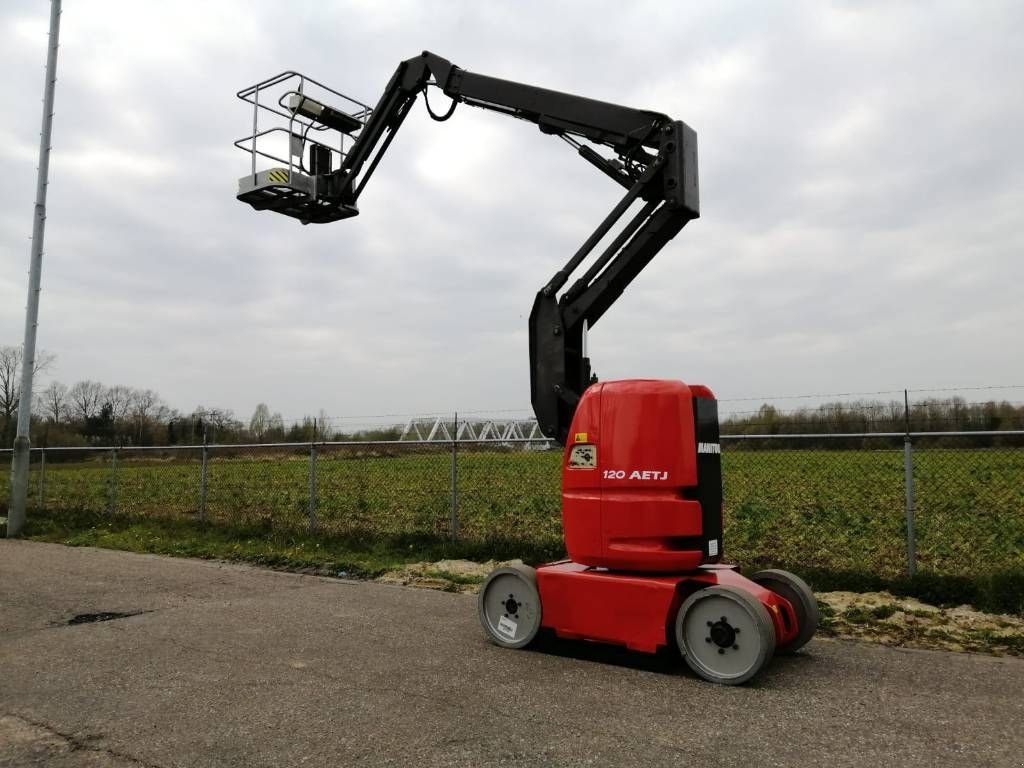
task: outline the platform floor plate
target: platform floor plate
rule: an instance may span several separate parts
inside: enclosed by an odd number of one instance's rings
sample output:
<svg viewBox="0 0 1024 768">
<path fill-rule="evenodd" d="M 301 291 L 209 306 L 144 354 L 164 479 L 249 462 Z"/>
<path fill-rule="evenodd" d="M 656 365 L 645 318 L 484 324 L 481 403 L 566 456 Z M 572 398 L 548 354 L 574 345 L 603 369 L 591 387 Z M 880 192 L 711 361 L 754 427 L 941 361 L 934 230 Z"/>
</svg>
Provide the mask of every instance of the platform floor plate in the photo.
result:
<svg viewBox="0 0 1024 768">
<path fill-rule="evenodd" d="M 271 210 L 300 220 L 306 223 L 326 223 L 358 215 L 358 207 L 329 200 L 319 199 L 315 196 L 315 179 L 296 170 L 280 167 L 258 172 L 255 176 L 249 174 L 240 178 L 237 199 L 250 205 L 257 210 Z"/>
</svg>

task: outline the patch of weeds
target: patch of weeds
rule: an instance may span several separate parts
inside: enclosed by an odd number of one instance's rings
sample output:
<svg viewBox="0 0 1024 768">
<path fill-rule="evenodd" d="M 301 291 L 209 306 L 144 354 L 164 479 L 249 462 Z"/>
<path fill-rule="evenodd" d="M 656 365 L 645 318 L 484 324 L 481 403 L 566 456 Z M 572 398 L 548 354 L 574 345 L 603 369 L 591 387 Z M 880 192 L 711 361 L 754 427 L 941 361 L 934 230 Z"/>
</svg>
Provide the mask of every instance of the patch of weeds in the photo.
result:
<svg viewBox="0 0 1024 768">
<path fill-rule="evenodd" d="M 942 616 L 942 611 L 932 611 L 920 609 L 906 608 L 899 608 L 906 616 L 912 616 L 918 618 L 933 619 Z"/>
<path fill-rule="evenodd" d="M 836 634 L 835 626 L 837 621 L 835 610 L 829 604 L 818 600 L 817 603 L 819 613 L 818 634 L 828 636 L 832 636 Z"/>
<path fill-rule="evenodd" d="M 1004 635 L 988 629 L 984 630 L 977 630 L 971 633 L 971 640 L 979 645 L 982 649 L 1003 651 L 1018 655 L 1024 655 L 1024 636 L 1018 635 Z"/>
<path fill-rule="evenodd" d="M 433 569 L 428 569 L 423 572 L 424 577 L 448 581 L 455 585 L 478 585 L 483 583 L 487 576 L 472 574 L 462 574 Z"/>
<path fill-rule="evenodd" d="M 871 611 L 873 617 L 878 620 L 884 620 L 894 615 L 897 609 L 896 605 L 892 604 L 882 604 L 884 605 L 875 606 Z"/>
<path fill-rule="evenodd" d="M 875 606 L 853 606 L 849 608 L 842 614 L 842 618 L 846 621 L 853 624 L 867 624 L 877 621 L 884 620 L 894 615 L 897 609 L 894 604 L 883 604 Z"/>
<path fill-rule="evenodd" d="M 964 638 L 958 636 L 944 628 L 927 628 L 920 633 L 923 638 L 958 645 L 964 644 Z"/>
</svg>

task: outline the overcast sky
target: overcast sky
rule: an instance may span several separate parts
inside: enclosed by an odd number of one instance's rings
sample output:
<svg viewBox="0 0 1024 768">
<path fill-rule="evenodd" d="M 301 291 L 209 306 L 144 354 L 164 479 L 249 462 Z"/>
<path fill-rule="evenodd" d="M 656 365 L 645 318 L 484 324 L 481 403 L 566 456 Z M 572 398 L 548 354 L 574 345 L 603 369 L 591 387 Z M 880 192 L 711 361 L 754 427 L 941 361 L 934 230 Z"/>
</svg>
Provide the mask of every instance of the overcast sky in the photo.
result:
<svg viewBox="0 0 1024 768">
<path fill-rule="evenodd" d="M 529 408 L 527 317 L 535 294 L 612 207 L 621 191 L 561 142 L 520 121 L 463 106 L 447 124 L 433 123 L 418 103 L 360 200 L 360 217 L 308 228 L 287 217 L 255 212 L 233 198 L 250 159 L 231 145 L 251 128 L 251 114 L 234 92 L 283 69 L 297 69 L 373 104 L 399 61 L 428 48 L 466 69 L 671 114 L 699 132 L 702 213 L 664 249 L 590 335 L 594 368 L 602 378 L 669 377 L 710 385 L 722 398 L 1023 384 L 1024 162 L 1019 144 L 1024 114 L 1024 5 L 1017 3 L 628 3 L 474 2 L 114 2 L 67 0 L 62 18 L 39 345 L 58 356 L 52 376 L 68 384 L 84 378 L 157 390 L 174 407 L 225 406 L 246 420 L 261 400 L 290 420 L 325 409 L 331 416 Z M 5 0 L 0 9 L 0 98 L 5 114 L 0 126 L 0 345 L 22 342 L 48 10 L 43 0 Z"/>
</svg>

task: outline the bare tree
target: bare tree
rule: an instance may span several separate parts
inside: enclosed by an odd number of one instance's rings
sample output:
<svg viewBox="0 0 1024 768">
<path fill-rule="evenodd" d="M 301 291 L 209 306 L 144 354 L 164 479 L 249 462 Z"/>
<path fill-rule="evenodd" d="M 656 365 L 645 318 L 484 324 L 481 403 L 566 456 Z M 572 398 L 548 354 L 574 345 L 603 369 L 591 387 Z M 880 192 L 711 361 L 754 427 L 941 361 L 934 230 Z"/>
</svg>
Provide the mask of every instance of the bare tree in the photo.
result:
<svg viewBox="0 0 1024 768">
<path fill-rule="evenodd" d="M 279 413 L 274 413 L 268 421 L 267 430 L 266 434 L 273 439 L 278 440 L 283 440 L 285 431 L 283 416 Z"/>
<path fill-rule="evenodd" d="M 40 412 L 53 424 L 60 424 L 67 415 L 68 407 L 68 388 L 63 384 L 57 381 L 52 381 L 39 395 Z"/>
<path fill-rule="evenodd" d="M 0 415 L 3 419 L 5 425 L 10 418 L 17 409 L 20 384 L 21 350 L 17 347 L 2 346 L 0 350 Z"/>
<path fill-rule="evenodd" d="M 157 412 L 163 405 L 163 401 L 158 394 L 151 389 L 136 389 L 134 398 L 132 398 L 131 409 L 131 413 L 134 418 L 141 420 L 153 418 Z"/>
<path fill-rule="evenodd" d="M 250 421 L 249 428 L 252 437 L 259 441 L 263 440 L 270 426 L 271 415 L 268 406 L 264 403 L 259 403 L 256 408 Z"/>
<path fill-rule="evenodd" d="M 201 423 L 204 427 L 196 437 L 200 438 L 205 434 L 210 440 L 218 440 L 232 434 L 236 435 L 245 426 L 235 418 L 232 409 L 214 408 L 207 408 L 200 405 L 193 411 L 192 418 L 194 424 Z"/>
<path fill-rule="evenodd" d="M 21 346 L 0 346 L 0 419 L 5 432 L 12 417 L 18 409 L 20 399 L 21 371 L 23 352 Z M 55 361 L 55 356 L 44 351 L 40 351 L 36 357 L 34 368 L 35 374 L 48 370 Z"/>
<path fill-rule="evenodd" d="M 131 412 L 133 417 L 139 421 L 143 421 L 154 416 L 162 404 L 161 398 L 155 391 L 147 389 L 148 390 L 135 390 L 131 405 Z"/>
<path fill-rule="evenodd" d="M 105 401 L 111 405 L 114 419 L 117 422 L 123 422 L 126 418 L 131 408 L 135 393 L 132 388 L 122 385 L 115 385 L 107 388 L 106 392 Z"/>
<path fill-rule="evenodd" d="M 84 421 L 98 414 L 100 408 L 103 403 L 106 392 L 106 388 L 103 384 L 89 380 L 75 382 L 68 391 L 68 396 L 75 416 Z"/>
<path fill-rule="evenodd" d="M 140 443 L 144 440 L 146 426 L 152 422 L 163 420 L 163 412 L 167 410 L 160 397 L 155 391 L 148 389 L 146 390 L 134 390 L 130 406 L 130 412 L 134 425 L 136 440 Z"/>
<path fill-rule="evenodd" d="M 213 408 L 206 411 L 206 420 L 218 430 L 232 429 L 236 427 L 237 422 L 231 409 Z"/>
</svg>

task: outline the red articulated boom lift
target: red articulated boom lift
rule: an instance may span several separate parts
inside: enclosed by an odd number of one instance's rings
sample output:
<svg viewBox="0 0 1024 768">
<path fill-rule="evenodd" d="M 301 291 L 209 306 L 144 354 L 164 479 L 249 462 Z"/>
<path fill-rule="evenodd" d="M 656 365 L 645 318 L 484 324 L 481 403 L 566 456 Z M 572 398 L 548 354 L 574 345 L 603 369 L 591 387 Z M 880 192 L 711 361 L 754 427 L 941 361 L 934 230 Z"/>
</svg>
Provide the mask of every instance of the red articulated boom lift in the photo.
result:
<svg viewBox="0 0 1024 768">
<path fill-rule="evenodd" d="M 735 566 L 722 564 L 722 486 L 717 402 L 708 387 L 667 380 L 596 381 L 586 351 L 586 333 L 665 244 L 699 214 L 696 134 L 687 124 L 660 113 L 626 107 L 469 72 L 428 51 L 401 63 L 374 108 L 295 72 L 286 72 L 239 92 L 238 96 L 253 105 L 253 133 L 235 143 L 252 155 L 251 172 L 239 180 L 238 199 L 258 210 L 270 210 L 313 224 L 357 216 L 357 200 L 417 98 L 433 87 L 451 100 L 443 115 L 426 106 L 434 120 L 447 120 L 460 102 L 528 121 L 571 145 L 577 153 L 625 190 L 625 195 L 567 263 L 538 291 L 529 320 L 531 399 L 542 432 L 564 446 L 561 503 L 568 560 L 534 568 L 519 566 L 499 568 L 488 577 L 479 596 L 479 617 L 490 640 L 508 649 L 528 646 L 543 627 L 562 637 L 613 643 L 646 653 L 675 645 L 697 675 L 714 682 L 737 685 L 756 675 L 778 650 L 799 650 L 816 631 L 818 616 L 814 595 L 801 579 L 785 571 L 765 570 L 744 578 Z M 607 246 L 571 285 L 568 280 L 601 241 L 610 236 Z M 281 164 L 257 171 L 257 156 Z M 638 212 L 621 222 L 633 203 L 642 203 Z M 615 156 L 608 158 L 593 147 L 609 148 Z"/>
</svg>

